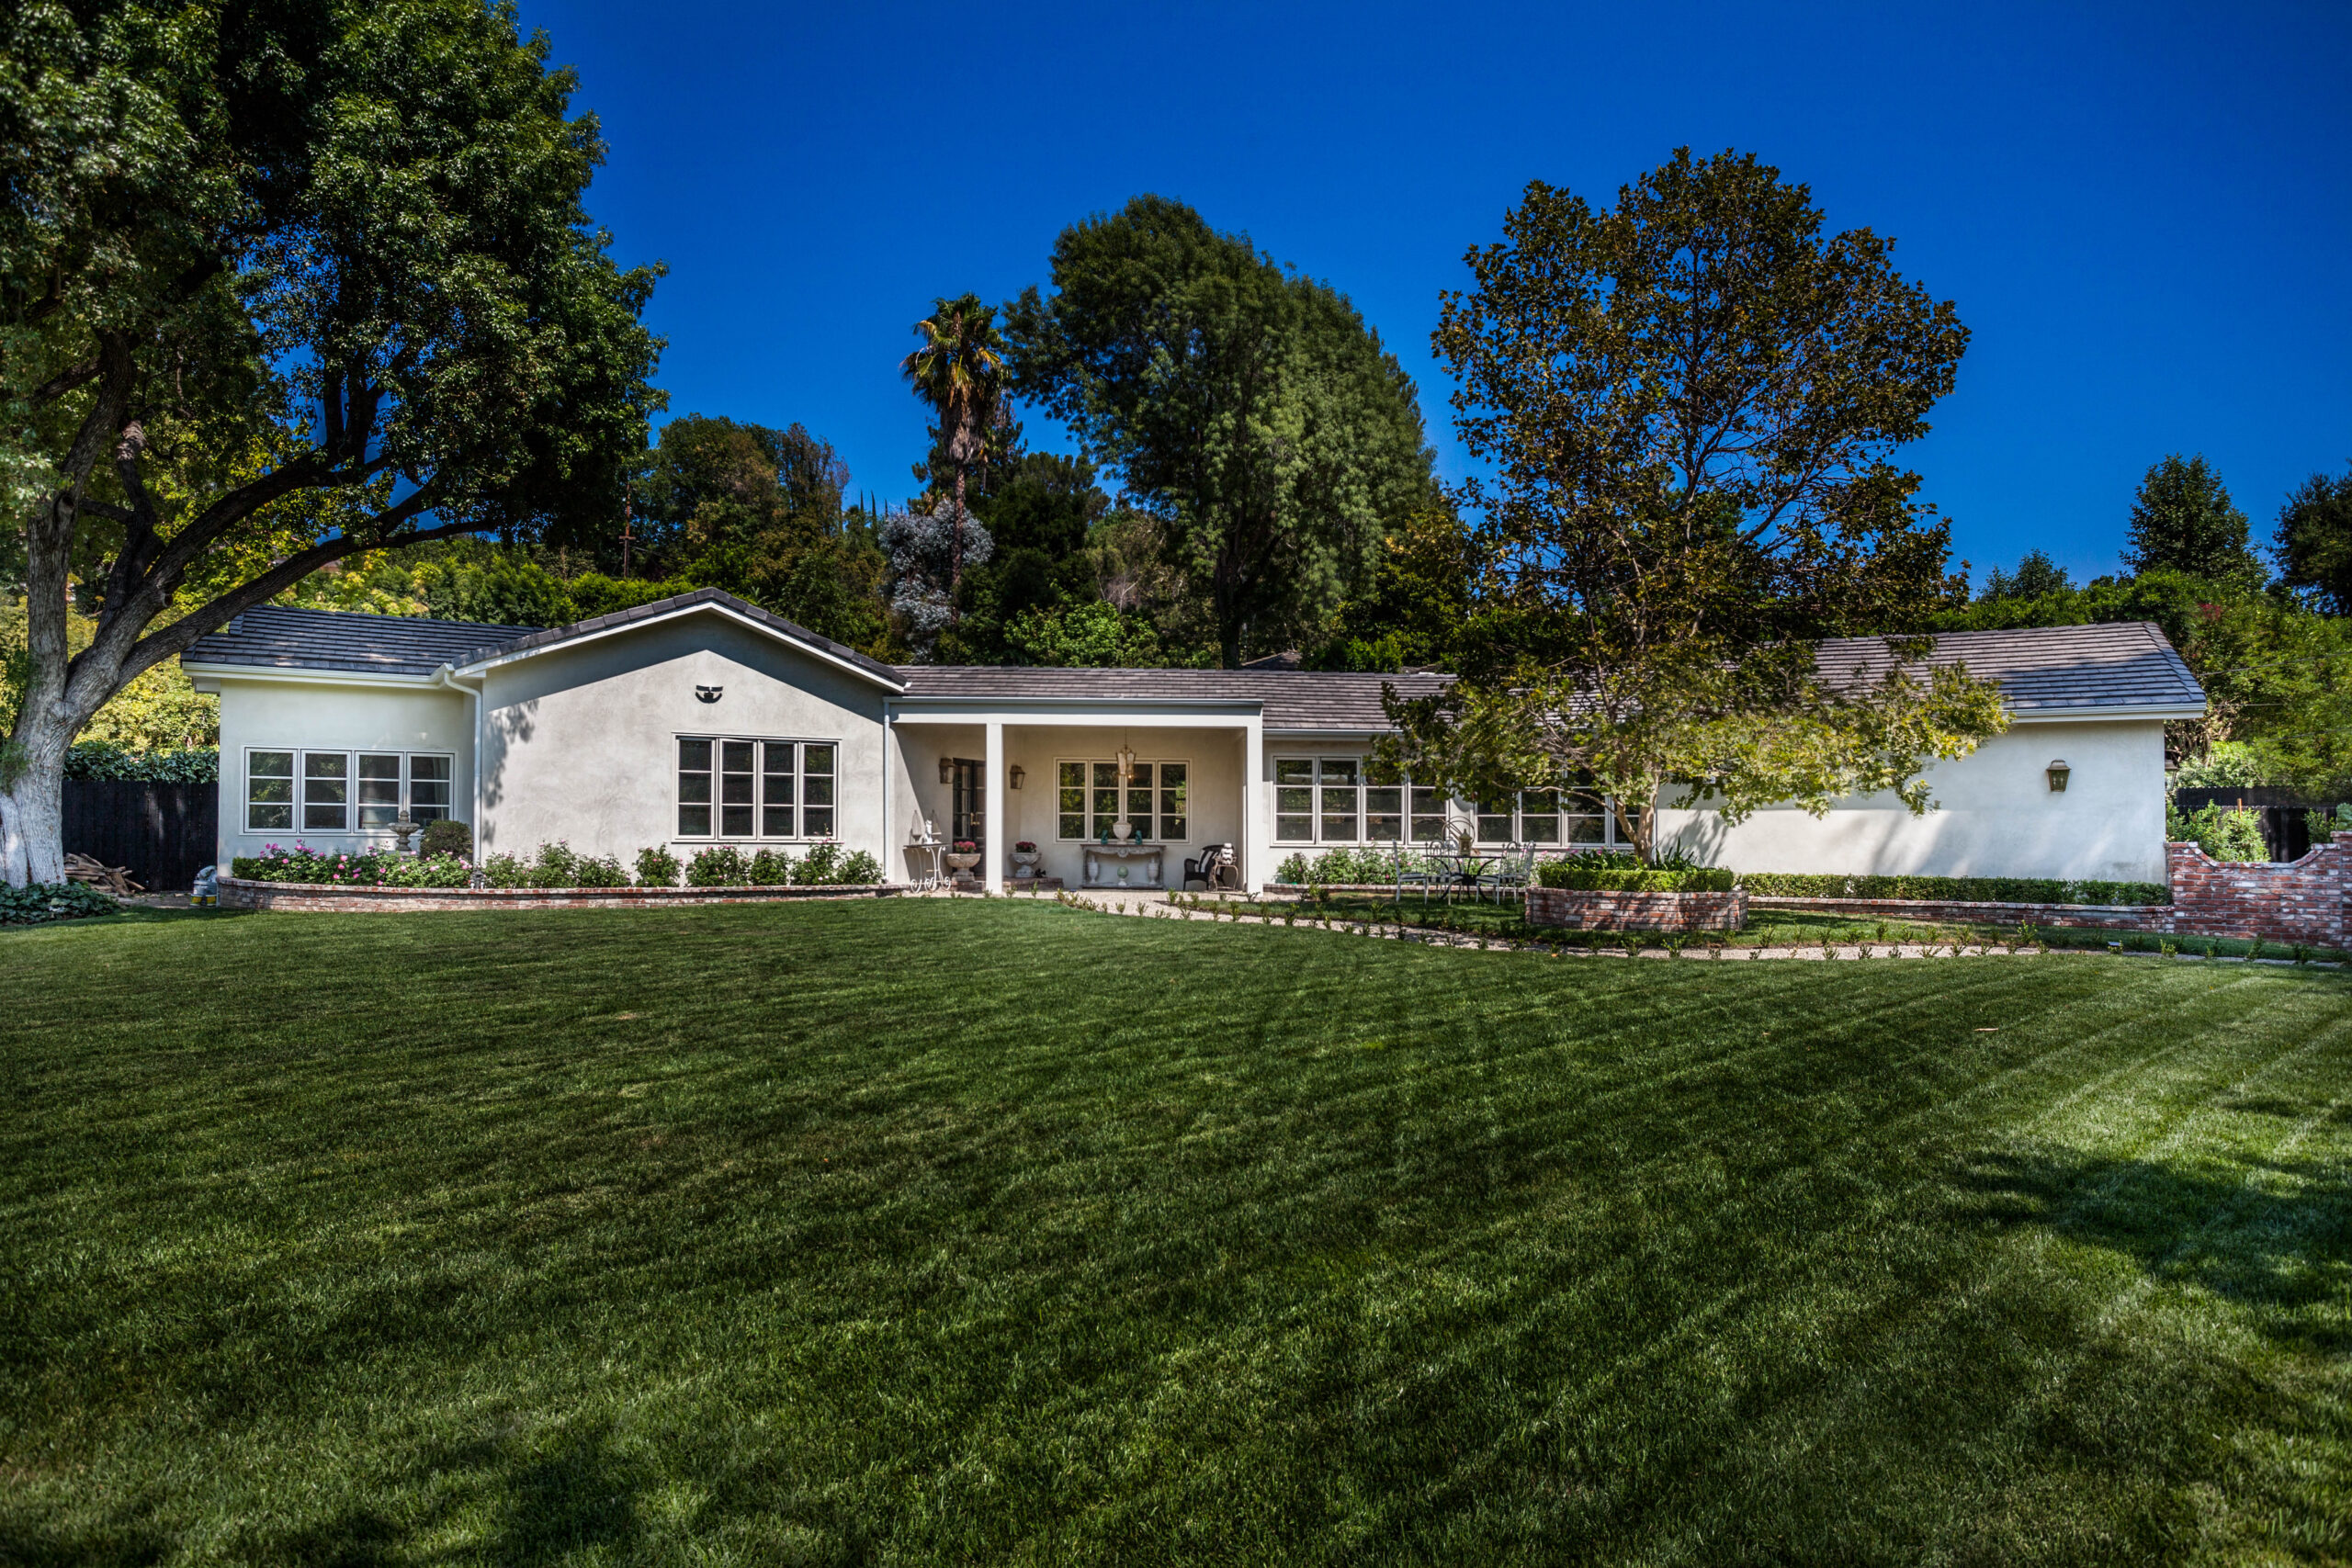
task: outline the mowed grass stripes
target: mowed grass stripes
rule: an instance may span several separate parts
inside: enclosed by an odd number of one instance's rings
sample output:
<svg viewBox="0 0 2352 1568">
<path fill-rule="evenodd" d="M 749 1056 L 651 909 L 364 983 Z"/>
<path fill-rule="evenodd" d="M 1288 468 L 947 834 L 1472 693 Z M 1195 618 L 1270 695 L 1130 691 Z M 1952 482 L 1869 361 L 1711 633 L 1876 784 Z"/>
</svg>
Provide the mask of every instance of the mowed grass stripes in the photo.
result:
<svg viewBox="0 0 2352 1568">
<path fill-rule="evenodd" d="M 1 935 L 0 1562 L 2338 1562 L 2352 1551 L 2352 987 L 2325 974 L 2080 956 L 1835 964 L 1642 964 L 1423 949 L 1313 931 L 1100 918 L 1040 903 L 915 902 L 737 908 L 153 920 Z"/>
</svg>

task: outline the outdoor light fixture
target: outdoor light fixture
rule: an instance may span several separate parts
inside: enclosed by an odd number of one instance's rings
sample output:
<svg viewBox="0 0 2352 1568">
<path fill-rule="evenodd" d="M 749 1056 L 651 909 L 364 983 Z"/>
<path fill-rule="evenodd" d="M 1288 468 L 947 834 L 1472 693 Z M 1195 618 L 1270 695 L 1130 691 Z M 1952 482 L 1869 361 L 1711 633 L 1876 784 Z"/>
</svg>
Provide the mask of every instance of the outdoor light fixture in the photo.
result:
<svg viewBox="0 0 2352 1568">
<path fill-rule="evenodd" d="M 1011 789 L 1017 791 L 1022 788 L 1026 773 L 1022 765 L 1015 763 L 1011 767 L 1009 776 Z"/>
<path fill-rule="evenodd" d="M 714 704 L 720 700 L 724 687 L 717 685 L 698 685 L 694 688 L 697 700 L 705 704 Z"/>
<path fill-rule="evenodd" d="M 1122 784 L 1132 782 L 1136 753 L 1124 744 L 1116 753 L 1117 775 Z"/>
<path fill-rule="evenodd" d="M 2063 793 L 2066 790 L 2071 770 L 2068 763 L 2062 760 L 2051 761 L 2046 771 L 2050 790 L 2054 793 Z"/>
<path fill-rule="evenodd" d="M 939 782 L 944 784 L 950 782 L 952 773 L 952 760 L 944 756 L 939 760 Z"/>
</svg>

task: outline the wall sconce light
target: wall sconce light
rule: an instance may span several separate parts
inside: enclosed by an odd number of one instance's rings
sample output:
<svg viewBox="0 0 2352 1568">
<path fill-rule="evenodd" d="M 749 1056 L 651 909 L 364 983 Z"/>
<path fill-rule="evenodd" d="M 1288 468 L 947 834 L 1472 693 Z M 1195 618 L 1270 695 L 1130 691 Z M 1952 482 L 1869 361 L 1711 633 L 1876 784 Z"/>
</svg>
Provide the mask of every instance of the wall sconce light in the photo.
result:
<svg viewBox="0 0 2352 1568">
<path fill-rule="evenodd" d="M 2071 770 L 2068 763 L 2062 760 L 2051 761 L 2046 771 L 2050 790 L 2054 793 L 2063 793 L 2066 790 Z"/>
<path fill-rule="evenodd" d="M 1023 767 L 1017 763 L 1010 768 L 1009 779 L 1011 789 L 1017 791 L 1022 789 L 1025 774 Z"/>
<path fill-rule="evenodd" d="M 939 782 L 944 784 L 950 782 L 952 774 L 952 759 L 943 756 L 939 761 Z"/>
</svg>

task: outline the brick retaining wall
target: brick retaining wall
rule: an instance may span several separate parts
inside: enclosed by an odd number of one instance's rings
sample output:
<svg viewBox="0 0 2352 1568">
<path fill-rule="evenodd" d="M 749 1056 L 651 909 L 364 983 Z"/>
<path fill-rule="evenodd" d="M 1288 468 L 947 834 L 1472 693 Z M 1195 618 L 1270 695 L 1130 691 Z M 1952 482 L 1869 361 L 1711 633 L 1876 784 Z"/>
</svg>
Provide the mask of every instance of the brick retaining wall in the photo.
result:
<svg viewBox="0 0 2352 1568">
<path fill-rule="evenodd" d="M 1588 931 L 1651 931 L 1673 932 L 1709 930 L 1737 930 L 1744 926 L 1748 898 L 1743 888 L 1725 892 L 1646 892 L 1565 889 L 1537 886 L 1528 890 L 1527 918 L 1530 924 Z"/>
<path fill-rule="evenodd" d="M 2206 935 L 2268 941 L 2345 951 L 2352 948 L 2352 844 L 2335 842 L 2311 850 L 2294 863 L 2216 863 L 2193 842 L 2168 842 L 2166 857 L 2171 903 L 2147 906 L 2100 906 L 1920 900 L 1756 897 L 1756 908 L 1817 911 L 1854 917 L 1976 924 L 2077 926 L 2170 934 Z"/>
<path fill-rule="evenodd" d="M 1751 908 L 1824 913 L 1859 919 L 1879 919 L 1938 923 L 2011 926 L 2022 921 L 2035 925 L 2098 927 L 2127 931 L 2165 930 L 2160 919 L 2170 916 L 2170 906 L 2093 906 L 2014 902 L 1813 897 L 1757 895 L 1750 899 Z"/>
<path fill-rule="evenodd" d="M 871 885 L 663 888 L 637 886 L 607 888 L 510 889 L 368 887 L 277 883 L 222 877 L 217 886 L 222 907 L 302 912 L 410 912 L 435 910 L 604 908 L 742 903 L 797 899 L 884 897 L 904 891 L 895 885 Z"/>
</svg>

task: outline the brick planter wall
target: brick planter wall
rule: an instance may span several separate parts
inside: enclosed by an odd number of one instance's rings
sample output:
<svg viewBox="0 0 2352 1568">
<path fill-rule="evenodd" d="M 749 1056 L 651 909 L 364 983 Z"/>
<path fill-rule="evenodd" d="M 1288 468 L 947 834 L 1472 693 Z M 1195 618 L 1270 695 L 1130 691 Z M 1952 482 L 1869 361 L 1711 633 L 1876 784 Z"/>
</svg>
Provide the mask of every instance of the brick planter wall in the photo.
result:
<svg viewBox="0 0 2352 1568">
<path fill-rule="evenodd" d="M 1726 892 L 1638 892 L 1565 889 L 1536 886 L 1528 890 L 1527 919 L 1531 924 L 1587 931 L 1651 931 L 1670 932 L 1740 929 L 1745 922 L 1748 898 L 1744 889 Z"/>
<path fill-rule="evenodd" d="M 505 889 L 367 887 L 277 883 L 222 877 L 217 886 L 220 906 L 238 908 L 313 912 L 414 912 L 418 911 L 634 907 L 745 903 L 797 899 L 886 897 L 904 891 L 896 885 L 876 885 L 663 888 L 645 887 L 543 889 Z"/>
<path fill-rule="evenodd" d="M 2352 898 L 2352 844 L 2337 840 L 2310 850 L 2298 860 L 2283 864 L 2215 862 L 2193 842 L 2167 843 L 2167 866 L 2174 900 L 2168 910 L 2172 931 L 2304 943 L 2343 951 L 2352 944 L 2352 920 L 2347 920 L 2346 898 Z"/>
</svg>

